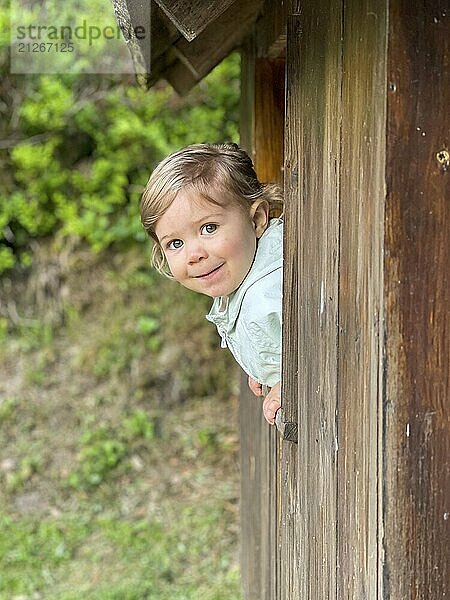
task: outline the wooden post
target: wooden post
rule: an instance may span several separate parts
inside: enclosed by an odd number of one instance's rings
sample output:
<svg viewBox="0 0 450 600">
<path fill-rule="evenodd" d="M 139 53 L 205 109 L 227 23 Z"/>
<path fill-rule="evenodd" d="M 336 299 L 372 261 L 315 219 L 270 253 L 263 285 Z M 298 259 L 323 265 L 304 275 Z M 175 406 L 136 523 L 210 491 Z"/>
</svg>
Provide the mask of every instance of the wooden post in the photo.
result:
<svg viewBox="0 0 450 600">
<path fill-rule="evenodd" d="M 449 593 L 450 450 L 449 397 L 449 188 L 450 160 L 449 11 L 444 2 L 354 0 L 301 1 L 293 6 L 288 28 L 286 146 L 285 158 L 286 206 L 285 334 L 289 341 L 284 345 L 283 398 L 298 398 L 299 445 L 297 457 L 283 445 L 279 468 L 281 482 L 281 575 L 275 598 L 285 600 L 406 599 L 437 600 Z"/>
<path fill-rule="evenodd" d="M 262 412 L 262 400 L 253 396 L 248 389 L 246 376 L 242 376 L 240 411 L 241 463 L 241 567 L 243 588 L 246 600 L 269 600 L 275 597 L 278 577 L 277 572 L 280 563 L 277 548 L 279 509 L 277 503 L 277 492 L 278 434 L 276 428 L 271 426 L 264 420 Z M 244 48 L 242 54 L 241 143 L 253 159 L 259 179 L 264 182 L 282 181 L 284 113 L 284 60 L 257 58 L 254 38 L 250 38 Z"/>
<path fill-rule="evenodd" d="M 285 288 L 283 374 L 283 397 L 298 405 L 298 453 L 294 456 L 289 446 L 283 445 L 282 472 L 291 475 L 283 492 L 284 520 L 281 555 L 288 558 L 283 569 L 279 599 L 331 599 L 336 589 L 336 459 L 337 321 L 338 287 L 339 187 L 341 89 L 341 10 L 338 2 L 317 3 L 312 0 L 302 3 L 302 14 L 293 14 L 288 24 L 287 63 L 287 99 L 285 189 L 286 193 Z M 297 407 L 290 406 L 290 414 L 297 415 Z"/>
<path fill-rule="evenodd" d="M 408 3 L 403 0 L 390 1 L 387 96 L 387 189 L 385 227 L 385 363 L 383 470 L 384 476 L 384 503 L 383 511 L 385 560 L 384 577 L 385 596 L 394 600 L 406 598 L 436 600 L 450 596 L 450 422 L 449 399 L 450 332 L 449 321 L 450 293 L 450 161 L 450 7 L 446 0 Z"/>
</svg>

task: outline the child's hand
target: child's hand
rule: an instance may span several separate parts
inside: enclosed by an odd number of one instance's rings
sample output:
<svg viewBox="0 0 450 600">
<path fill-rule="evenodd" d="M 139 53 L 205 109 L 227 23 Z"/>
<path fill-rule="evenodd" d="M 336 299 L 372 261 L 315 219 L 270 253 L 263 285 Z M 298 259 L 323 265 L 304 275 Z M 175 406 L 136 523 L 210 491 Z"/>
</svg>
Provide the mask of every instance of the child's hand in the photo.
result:
<svg viewBox="0 0 450 600">
<path fill-rule="evenodd" d="M 251 377 L 249 375 L 248 380 L 248 385 L 253 394 L 257 396 L 261 396 L 263 393 L 262 389 L 262 385 Z"/>
<path fill-rule="evenodd" d="M 265 398 L 263 404 L 263 413 L 265 418 L 272 426 L 275 422 L 275 417 L 276 413 L 281 406 L 281 383 L 279 382 L 272 387 L 270 391 Z"/>
</svg>

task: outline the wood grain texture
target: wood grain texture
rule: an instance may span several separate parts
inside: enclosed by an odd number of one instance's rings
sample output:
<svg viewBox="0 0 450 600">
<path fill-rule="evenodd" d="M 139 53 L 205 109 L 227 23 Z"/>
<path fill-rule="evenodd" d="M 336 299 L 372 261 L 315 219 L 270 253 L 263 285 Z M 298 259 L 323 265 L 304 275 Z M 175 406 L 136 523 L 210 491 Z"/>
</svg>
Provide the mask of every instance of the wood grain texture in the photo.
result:
<svg viewBox="0 0 450 600">
<path fill-rule="evenodd" d="M 286 298 L 283 364 L 283 401 L 292 403 L 290 417 L 299 421 L 298 455 L 294 458 L 286 451 L 282 467 L 288 484 L 282 492 L 290 499 L 281 518 L 291 518 L 294 522 L 283 545 L 283 558 L 288 564 L 284 569 L 280 599 L 335 599 L 336 585 L 336 427 L 338 266 L 340 122 L 341 64 L 341 3 L 332 1 L 318 4 L 311 0 L 302 3 L 302 15 L 291 17 L 288 23 L 287 58 L 287 98 L 285 184 L 286 197 L 285 272 L 285 294 Z"/>
<path fill-rule="evenodd" d="M 382 373 L 383 269 L 383 227 L 385 192 L 385 168 L 387 3 L 376 0 L 346 0 L 343 27 L 342 131 L 340 203 L 339 330 L 338 425 L 338 559 L 337 598 L 378 598 L 379 588 L 382 532 L 379 527 L 381 456 Z"/>
<path fill-rule="evenodd" d="M 278 478 L 278 442 L 276 429 L 269 426 L 263 417 L 261 398 L 254 397 L 250 392 L 247 385 L 247 378 L 243 376 L 241 384 L 240 411 L 241 453 L 241 574 L 244 593 L 246 600 L 273 600 L 277 583 L 277 569 L 280 562 L 278 551 L 278 521 L 279 517 L 277 500 Z M 280 173 L 280 167 L 271 158 L 272 146 L 267 140 L 277 141 L 273 146 L 278 147 L 283 134 L 283 128 L 274 129 L 272 121 L 265 121 L 266 113 L 255 107 L 255 99 L 266 93 L 265 81 L 255 75 L 255 41 L 253 36 L 247 40 L 242 53 L 241 144 L 253 158 L 256 156 L 274 166 L 273 176 Z M 256 137 L 255 130 L 263 131 L 266 126 L 266 136 Z"/>
<path fill-rule="evenodd" d="M 387 182 L 385 285 L 386 320 L 385 476 L 385 542 L 386 562 L 385 577 L 386 597 L 393 599 L 435 600 L 447 597 L 450 592 L 450 419 L 449 406 L 450 330 L 449 326 L 450 282 L 449 272 L 450 258 L 450 171 L 438 153 L 450 150 L 450 8 L 448 2 L 439 1 L 410 2 L 391 0 L 389 24 Z"/>
<path fill-rule="evenodd" d="M 258 116 L 254 129 L 255 149 L 267 148 L 263 151 L 254 152 L 254 164 L 259 180 L 263 182 L 276 182 L 283 186 L 283 170 L 284 146 L 283 142 L 285 101 L 285 59 L 269 59 L 255 59 L 255 81 L 257 88 L 262 92 L 255 95 L 254 106 L 255 112 Z M 271 212 L 271 216 L 279 216 L 283 210 L 283 206 L 277 206 Z"/>
<path fill-rule="evenodd" d="M 151 61 L 150 65 L 152 74 L 154 70 L 153 65 L 157 60 L 161 56 L 181 37 L 180 33 L 161 10 L 157 6 L 154 2 L 150 2 L 151 12 Z"/>
<path fill-rule="evenodd" d="M 207 3 L 202 0 L 155 0 L 160 7 L 188 41 L 195 39 L 205 28 L 216 20 L 235 0 L 209 0 Z"/>
<path fill-rule="evenodd" d="M 219 18 L 207 27 L 200 35 L 190 42 L 183 38 L 179 39 L 174 45 L 174 49 L 180 62 L 191 71 L 193 77 L 199 81 L 205 76 L 222 60 L 233 50 L 240 45 L 242 41 L 249 33 L 260 11 L 260 2 L 254 0 L 240 5 L 235 4 L 221 14 Z"/>
<path fill-rule="evenodd" d="M 264 568 L 273 569 L 270 581 L 250 562 L 258 597 L 280 600 L 404 600 L 437 600 L 449 593 L 449 500 L 450 495 L 449 348 L 449 164 L 450 47 L 449 12 L 443 3 L 365 0 L 330 0 L 321 4 L 308 0 L 293 4 L 287 30 L 287 71 L 285 145 L 285 210 L 282 411 L 290 419 L 299 421 L 299 444 L 279 443 L 261 436 L 251 452 L 261 454 L 259 482 L 269 486 L 255 502 L 259 520 L 258 556 Z M 276 516 L 276 529 L 264 529 L 261 496 Z M 257 128 L 255 111 L 247 114 L 253 133 Z M 270 81 L 270 74 L 265 63 L 261 71 L 260 81 Z M 258 100 L 261 114 L 271 115 L 264 99 Z M 276 461 L 277 475 L 261 474 Z"/>
<path fill-rule="evenodd" d="M 185 95 L 231 52 L 240 46 L 244 39 L 249 33 L 261 10 L 262 0 L 241 3 L 221 2 L 220 10 L 216 10 L 210 2 L 201 15 L 202 24 L 193 36 L 184 37 L 180 31 L 181 26 L 173 14 L 180 16 L 192 3 L 193 14 L 187 12 L 186 21 L 197 19 L 195 12 L 201 4 L 194 2 L 160 2 L 159 6 L 153 2 L 146 2 L 142 0 L 113 0 L 118 21 L 125 32 L 138 25 L 152 34 L 139 41 L 135 35 L 128 43 L 140 84 L 144 87 L 151 87 L 161 78 L 165 78 L 180 95 Z M 178 23 L 179 29 L 173 23 Z"/>
<path fill-rule="evenodd" d="M 257 88 L 262 91 L 255 96 L 255 111 L 258 116 L 254 132 L 256 149 L 268 148 L 265 152 L 255 152 L 254 159 L 255 170 L 261 182 L 274 182 L 283 183 L 283 135 L 279 134 L 284 132 L 285 92 L 285 59 L 257 59 L 255 63 L 255 77 Z"/>
<path fill-rule="evenodd" d="M 287 19 L 290 12 L 290 0 L 279 0 L 275 2 L 272 0 L 265 0 L 263 5 L 262 16 L 259 22 L 256 30 L 257 42 L 257 56 L 265 58 L 285 58 L 286 54 L 286 37 Z"/>
<path fill-rule="evenodd" d="M 271 428 L 271 446 L 269 450 L 276 478 L 267 477 L 273 482 L 266 502 L 270 507 L 270 520 L 266 532 L 262 531 L 262 539 L 267 542 L 267 555 L 271 557 L 268 562 L 270 575 L 267 581 L 269 598 L 283 598 L 284 582 L 295 580 L 298 574 L 296 545 L 292 543 L 296 536 L 297 480 L 297 445 L 282 439 L 274 428 Z M 281 182 L 283 178 L 283 153 L 285 90 L 285 61 L 281 59 L 257 58 L 255 65 L 255 89 L 254 156 L 256 171 L 260 180 Z M 283 348 L 286 342 L 288 349 L 292 347 L 290 340 L 295 335 L 294 322 L 291 317 L 293 305 L 291 295 L 292 288 L 283 286 Z M 280 412 L 283 421 L 297 424 L 297 400 L 295 395 L 282 395 L 284 407 Z M 289 279 L 295 270 L 297 254 L 291 245 L 291 252 L 285 260 L 285 273 Z M 282 379 L 283 390 L 290 389 L 289 382 Z M 283 357 L 287 356 L 283 349 Z"/>
<path fill-rule="evenodd" d="M 241 525 L 241 578 L 245 600 L 272 600 L 274 596 L 276 565 L 278 561 L 276 535 L 277 516 L 276 497 L 277 449 L 276 429 L 269 427 L 262 414 L 261 399 L 253 397 L 247 385 L 247 378 L 243 373 L 241 381 L 240 408 L 240 459 L 241 481 L 241 505 L 240 509 Z"/>
<path fill-rule="evenodd" d="M 151 44 L 152 40 L 151 31 L 151 8 L 150 3 L 134 2 L 131 0 L 113 0 L 113 6 L 116 18 L 125 40 L 132 58 L 134 69 L 138 83 L 146 89 L 150 84 L 151 79 L 150 75 L 151 69 Z M 138 28 L 139 36 L 136 35 L 136 28 Z"/>
</svg>

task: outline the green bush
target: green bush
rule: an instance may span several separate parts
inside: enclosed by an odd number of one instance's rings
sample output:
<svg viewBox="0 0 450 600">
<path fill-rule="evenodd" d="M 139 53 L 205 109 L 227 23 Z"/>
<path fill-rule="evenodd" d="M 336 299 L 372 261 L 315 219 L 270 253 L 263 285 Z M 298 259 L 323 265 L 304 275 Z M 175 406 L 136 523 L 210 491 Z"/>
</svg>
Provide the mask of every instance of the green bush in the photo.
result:
<svg viewBox="0 0 450 600">
<path fill-rule="evenodd" d="M 19 263 L 27 262 L 27 250 L 31 239 L 46 236 L 55 236 L 63 242 L 68 237 L 87 242 L 93 251 L 100 251 L 114 243 L 143 242 L 146 238 L 139 221 L 138 208 L 141 193 L 152 168 L 164 155 L 189 143 L 205 141 L 237 140 L 238 86 L 239 60 L 235 54 L 220 65 L 184 99 L 180 99 L 166 86 L 145 92 L 134 85 L 117 77 L 58 76 L 44 75 L 20 79 L 11 75 L 10 85 L 16 85 L 18 90 L 5 121 L 18 109 L 18 123 L 13 131 L 5 131 L 4 135 L 12 135 L 22 141 L 12 145 L 2 167 L 5 174 L 3 192 L 0 202 L 0 273 Z M 3 63 L 0 72 L 8 67 Z M 17 109 L 17 96 L 21 100 Z"/>
</svg>

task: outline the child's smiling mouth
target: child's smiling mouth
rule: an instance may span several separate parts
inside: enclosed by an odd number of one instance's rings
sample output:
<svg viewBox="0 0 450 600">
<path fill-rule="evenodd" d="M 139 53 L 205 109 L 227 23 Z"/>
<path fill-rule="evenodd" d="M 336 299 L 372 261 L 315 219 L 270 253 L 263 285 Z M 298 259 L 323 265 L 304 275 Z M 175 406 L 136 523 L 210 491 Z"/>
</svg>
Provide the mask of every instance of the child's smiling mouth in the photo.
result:
<svg viewBox="0 0 450 600">
<path fill-rule="evenodd" d="M 219 269 L 226 263 L 221 263 L 220 265 L 208 272 L 197 276 L 195 276 L 195 278 L 200 279 L 206 279 L 213 276 L 213 275 L 219 271 Z"/>
</svg>

